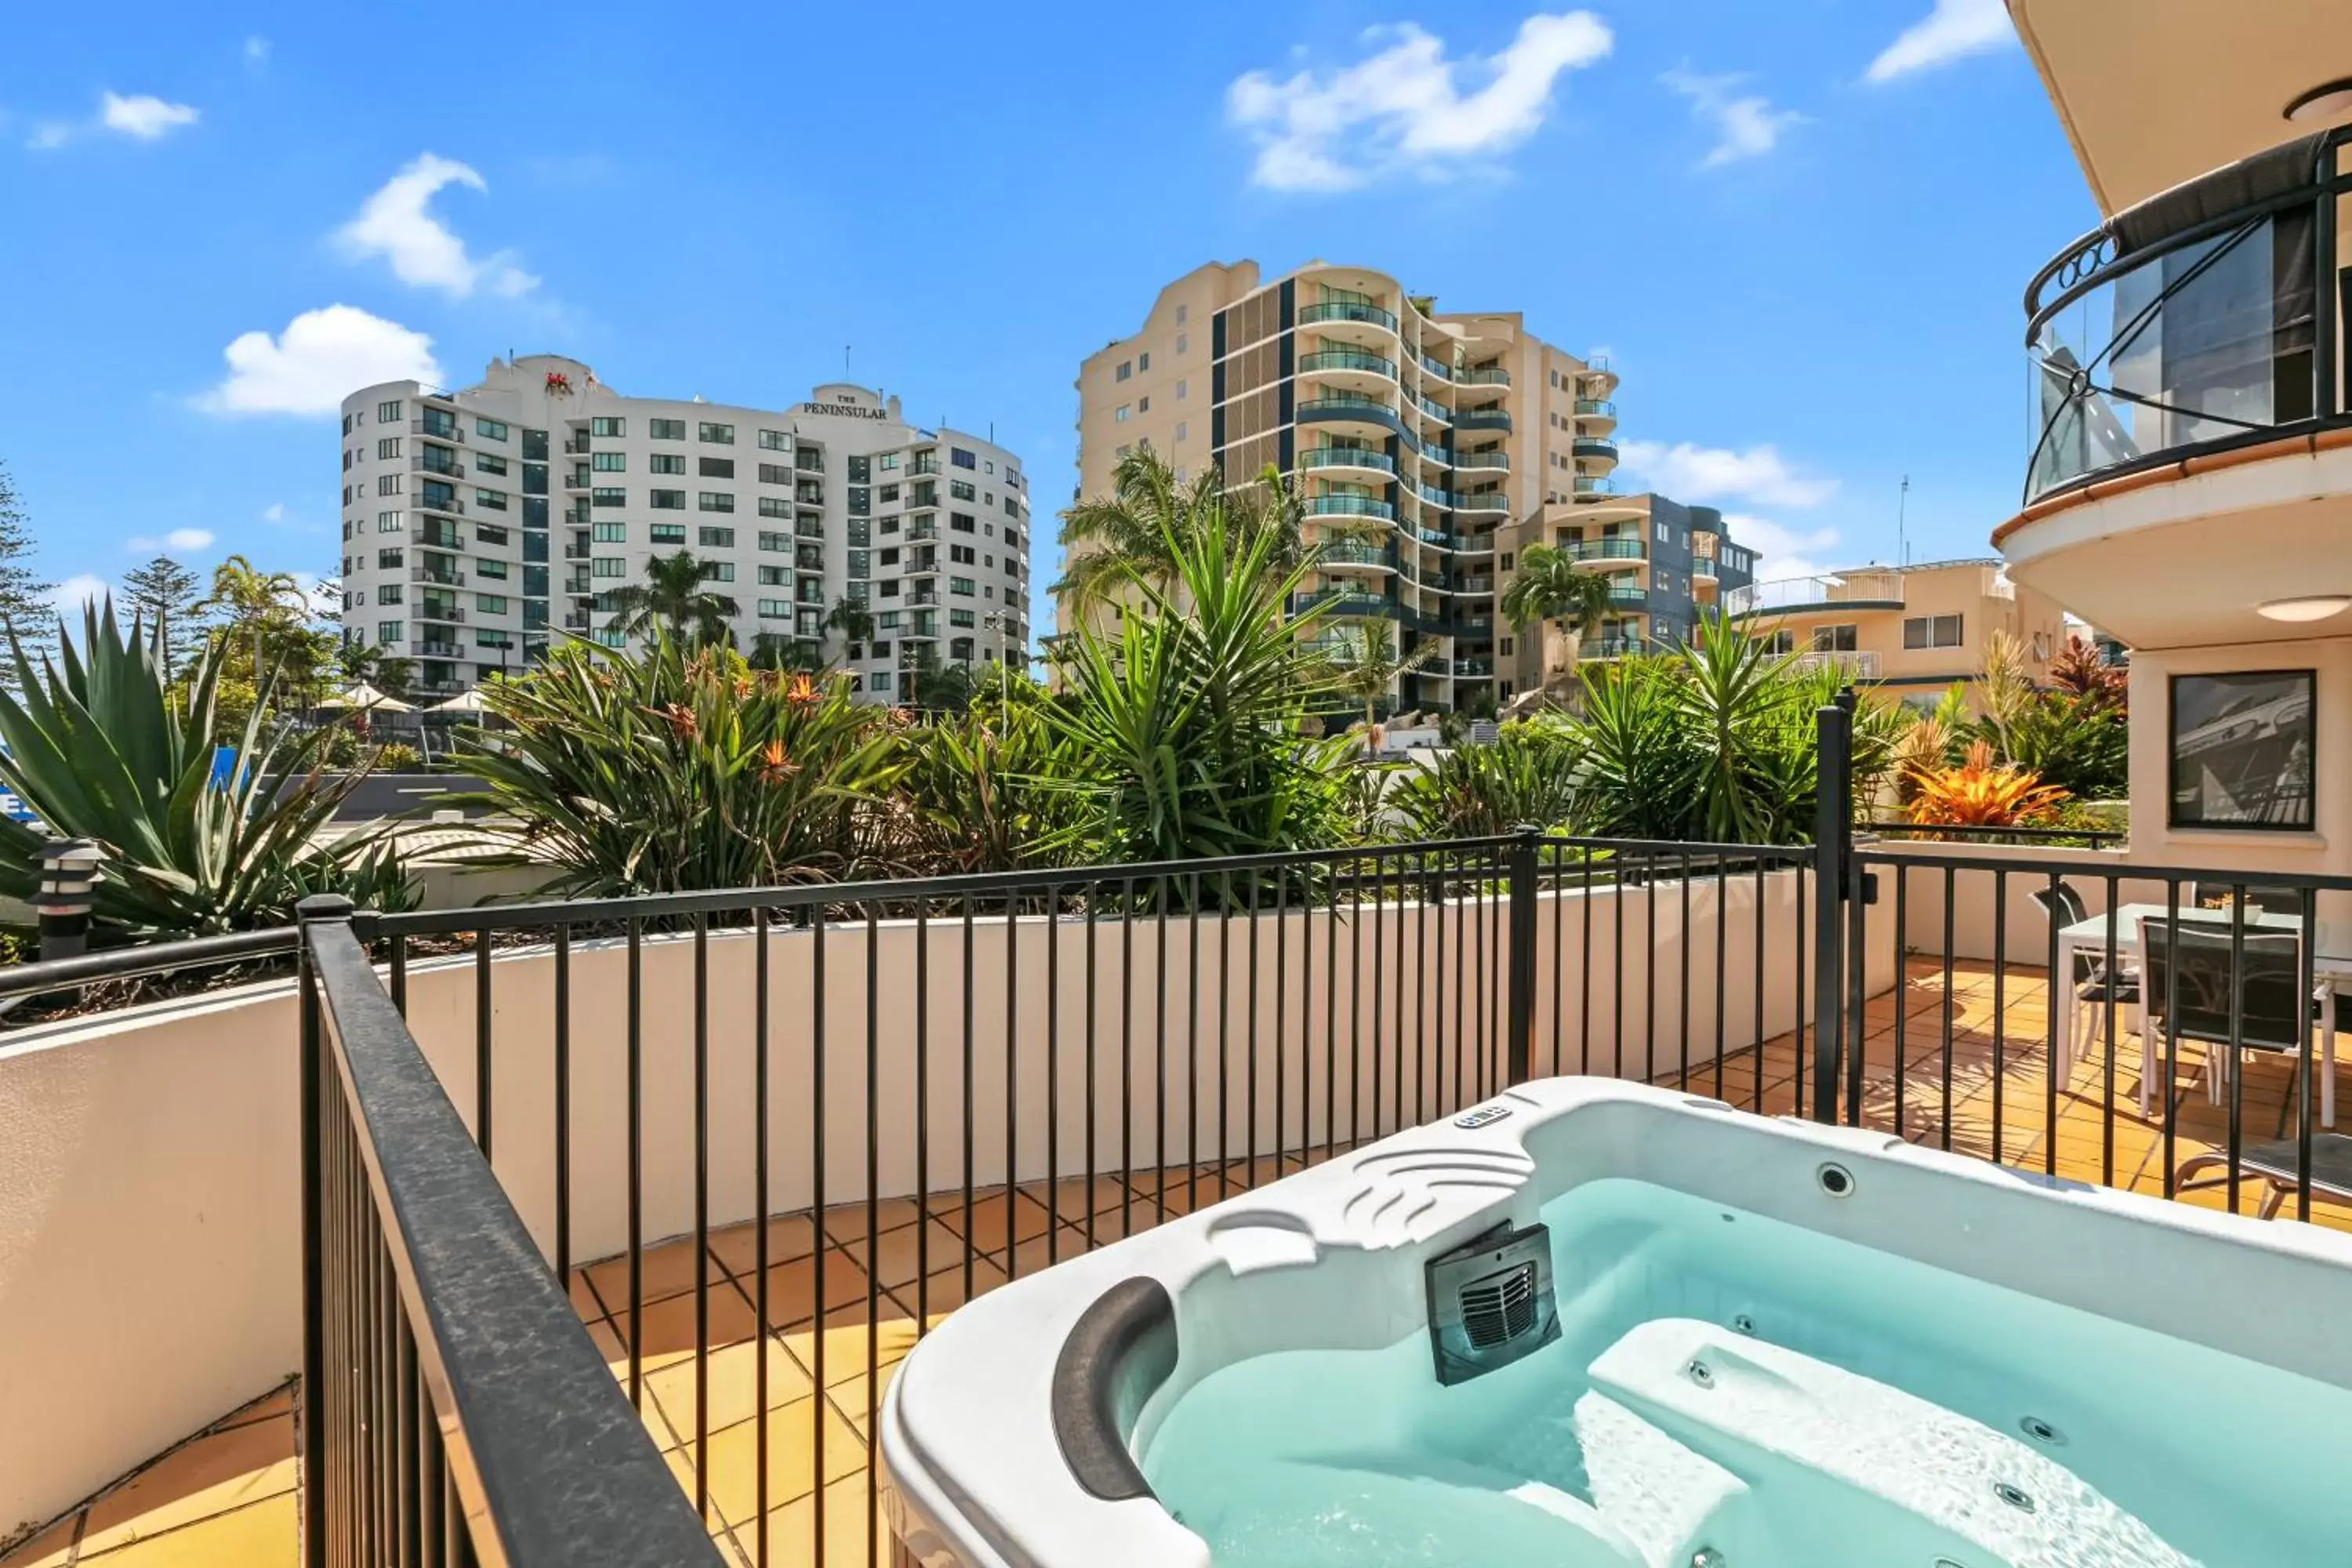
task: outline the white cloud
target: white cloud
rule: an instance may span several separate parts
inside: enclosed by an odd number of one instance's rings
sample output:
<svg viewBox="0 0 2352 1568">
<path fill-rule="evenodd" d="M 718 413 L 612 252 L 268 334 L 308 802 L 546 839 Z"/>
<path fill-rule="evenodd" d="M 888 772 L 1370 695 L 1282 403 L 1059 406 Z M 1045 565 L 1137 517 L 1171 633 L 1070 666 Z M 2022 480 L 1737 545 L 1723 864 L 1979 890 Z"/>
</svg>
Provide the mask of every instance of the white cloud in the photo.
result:
<svg viewBox="0 0 2352 1568">
<path fill-rule="evenodd" d="M 100 121 L 105 128 L 142 141 L 156 141 L 178 129 L 196 123 L 201 115 L 193 106 L 173 103 L 150 95 L 122 96 L 107 90 L 101 96 Z"/>
<path fill-rule="evenodd" d="M 257 36 L 247 36 L 243 44 L 243 55 L 249 67 L 257 70 L 266 67 L 269 58 L 272 46 L 269 39 Z"/>
<path fill-rule="evenodd" d="M 1557 77 L 1605 58 L 1613 45 L 1611 31 L 1597 15 L 1582 10 L 1527 17 L 1511 44 L 1493 57 L 1447 59 L 1444 41 L 1411 23 L 1366 30 L 1364 42 L 1387 46 L 1353 66 L 1328 71 L 1307 69 L 1281 81 L 1261 69 L 1242 75 L 1227 89 L 1230 121 L 1248 130 L 1258 144 L 1253 183 L 1276 189 L 1341 190 L 1397 169 L 1431 170 L 1497 155 L 1525 142 L 1545 121 Z"/>
<path fill-rule="evenodd" d="M 80 574 L 52 585 L 46 596 L 52 609 L 61 616 L 78 616 L 84 604 L 95 601 L 102 603 L 109 595 L 115 593 L 115 585 L 105 578 L 90 574 Z"/>
<path fill-rule="evenodd" d="M 160 537 L 149 536 L 133 537 L 126 542 L 125 549 L 139 552 L 174 551 L 187 552 L 204 550 L 214 542 L 215 536 L 211 531 L 196 528 L 183 528 L 171 531 Z"/>
<path fill-rule="evenodd" d="M 1792 530 L 1766 518 L 1744 513 L 1726 513 L 1724 520 L 1731 540 L 1758 552 L 1758 578 L 1765 583 L 1826 574 L 1834 569 L 1824 553 L 1837 544 L 1840 536 L 1835 530 L 1826 528 L 1806 531 Z"/>
<path fill-rule="evenodd" d="M 1866 73 L 1866 80 L 1881 83 L 1919 69 L 1930 68 L 1965 57 L 2000 47 L 2013 40 L 2015 34 L 2002 0 L 1936 0 L 1930 14 L 1906 29 L 1871 62 Z"/>
<path fill-rule="evenodd" d="M 437 384 L 443 377 L 431 352 L 431 338 L 353 307 L 337 304 L 297 315 L 276 339 L 263 330 L 245 332 L 225 348 L 230 374 L 217 387 L 197 398 L 197 405 L 208 412 L 228 415 L 257 414 L 331 415 L 350 392 L 375 383 L 412 379 Z"/>
<path fill-rule="evenodd" d="M 261 514 L 263 521 L 274 525 L 281 524 L 285 521 L 286 510 L 283 503 L 273 503 L 264 509 Z"/>
<path fill-rule="evenodd" d="M 171 102 L 151 95 L 124 96 L 110 91 L 102 91 L 97 115 L 86 121 L 53 120 L 37 122 L 26 144 L 32 151 L 47 151 L 60 148 L 89 132 L 106 131 L 142 142 L 154 142 L 200 121 L 200 111 L 193 106 Z"/>
<path fill-rule="evenodd" d="M 1685 441 L 1669 446 L 1656 441 L 1631 440 L 1620 443 L 1622 468 L 1641 477 L 1652 488 L 1677 500 L 1704 503 L 1729 498 L 1760 505 L 1806 508 L 1820 504 L 1837 492 L 1838 480 L 1800 475 L 1769 443 L 1742 450 L 1704 447 Z"/>
<path fill-rule="evenodd" d="M 1700 76 L 1678 68 L 1662 77 L 1664 84 L 1690 100 L 1694 117 L 1712 127 L 1717 142 L 1698 165 L 1706 170 L 1770 153 L 1785 130 L 1805 123 L 1807 117 L 1794 110 L 1777 110 L 1760 95 L 1735 95 L 1735 89 L 1748 79 L 1743 74 Z"/>
<path fill-rule="evenodd" d="M 450 184 L 486 193 L 488 184 L 471 166 L 425 153 L 400 171 L 366 200 L 357 216 L 335 232 L 335 243 L 352 260 L 382 256 L 400 280 L 413 285 L 439 288 L 457 297 L 469 297 L 478 286 L 505 298 L 520 295 L 537 286 L 539 279 L 515 266 L 510 253 L 502 251 L 478 260 L 468 255 L 464 242 L 427 208 L 434 195 Z"/>
</svg>

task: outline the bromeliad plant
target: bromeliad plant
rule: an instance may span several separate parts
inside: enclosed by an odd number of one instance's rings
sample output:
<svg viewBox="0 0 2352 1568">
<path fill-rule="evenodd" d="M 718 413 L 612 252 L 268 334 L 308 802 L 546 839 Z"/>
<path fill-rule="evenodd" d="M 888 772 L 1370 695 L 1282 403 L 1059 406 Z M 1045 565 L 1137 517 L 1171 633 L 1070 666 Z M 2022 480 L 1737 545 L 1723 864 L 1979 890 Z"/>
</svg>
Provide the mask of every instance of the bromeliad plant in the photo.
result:
<svg viewBox="0 0 2352 1568">
<path fill-rule="evenodd" d="M 1963 763 L 1956 767 L 1934 769 L 1916 775 L 1906 816 L 1916 825 L 1959 827 L 2043 826 L 2056 822 L 2068 795 L 2063 788 L 2044 783 L 2032 772 L 1995 762 L 1990 743 L 1981 739 L 1972 743 Z"/>
<path fill-rule="evenodd" d="M 485 688 L 486 705 L 513 726 L 496 749 L 461 755 L 458 766 L 487 780 L 488 791 L 460 799 L 487 806 L 513 823 L 482 829 L 512 863 L 553 864 L 557 892 L 598 897 L 847 879 L 888 868 L 876 806 L 897 784 L 907 765 L 898 736 L 904 719 L 889 710 L 853 704 L 845 679 L 753 668 L 731 647 L 685 647 L 665 625 L 654 624 L 642 653 L 618 652 L 583 640 L 564 644 L 530 678 Z"/>
<path fill-rule="evenodd" d="M 380 910 L 408 907 L 412 892 L 393 845 L 384 837 L 363 833 L 327 845 L 318 837 L 368 767 L 330 775 L 321 765 L 333 729 L 293 734 L 268 728 L 268 686 L 232 742 L 236 766 L 216 778 L 213 741 L 224 647 L 216 640 L 173 687 L 164 679 L 162 650 L 134 622 L 126 639 L 109 603 L 86 608 L 80 648 L 61 626 L 57 658 L 36 666 L 11 637 L 17 691 L 0 694 L 0 777 L 42 826 L 0 819 L 0 895 L 28 900 L 37 888 L 39 851 L 51 837 L 93 838 L 107 855 L 94 894 L 93 933 L 103 942 L 215 934 L 287 923 L 301 897 L 332 891 Z"/>
</svg>

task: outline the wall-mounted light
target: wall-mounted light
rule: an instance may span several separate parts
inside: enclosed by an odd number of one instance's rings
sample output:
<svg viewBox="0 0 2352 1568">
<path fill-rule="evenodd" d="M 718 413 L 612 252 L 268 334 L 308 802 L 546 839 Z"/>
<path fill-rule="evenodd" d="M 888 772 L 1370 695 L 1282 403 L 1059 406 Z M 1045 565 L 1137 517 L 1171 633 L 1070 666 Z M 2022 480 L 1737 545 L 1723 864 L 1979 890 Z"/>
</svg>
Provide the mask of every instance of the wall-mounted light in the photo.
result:
<svg viewBox="0 0 2352 1568">
<path fill-rule="evenodd" d="M 2352 595 L 2331 595 L 2279 599 L 2259 605 L 2256 612 L 2270 620 L 2291 623 L 2314 622 L 2328 618 L 2352 607 Z"/>
<path fill-rule="evenodd" d="M 2294 123 L 2317 122 L 2352 113 L 2352 77 L 2325 83 L 2304 93 L 2288 103 L 2283 110 L 2283 118 Z"/>
</svg>

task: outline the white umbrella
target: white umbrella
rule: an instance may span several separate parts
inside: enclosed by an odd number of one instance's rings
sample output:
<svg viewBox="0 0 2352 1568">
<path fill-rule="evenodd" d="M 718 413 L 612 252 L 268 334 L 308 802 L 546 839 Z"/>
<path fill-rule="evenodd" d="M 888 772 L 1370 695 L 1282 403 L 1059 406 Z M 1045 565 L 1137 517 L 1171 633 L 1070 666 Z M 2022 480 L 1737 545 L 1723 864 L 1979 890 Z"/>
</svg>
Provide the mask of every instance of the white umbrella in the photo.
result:
<svg viewBox="0 0 2352 1568">
<path fill-rule="evenodd" d="M 360 681 L 340 694 L 324 699 L 318 706 L 326 709 L 350 708 L 388 711 L 414 711 L 414 706 L 392 698 L 367 683 Z"/>
<path fill-rule="evenodd" d="M 428 710 L 445 712 L 478 714 L 488 711 L 479 689 L 476 687 L 445 701 L 432 705 Z"/>
</svg>

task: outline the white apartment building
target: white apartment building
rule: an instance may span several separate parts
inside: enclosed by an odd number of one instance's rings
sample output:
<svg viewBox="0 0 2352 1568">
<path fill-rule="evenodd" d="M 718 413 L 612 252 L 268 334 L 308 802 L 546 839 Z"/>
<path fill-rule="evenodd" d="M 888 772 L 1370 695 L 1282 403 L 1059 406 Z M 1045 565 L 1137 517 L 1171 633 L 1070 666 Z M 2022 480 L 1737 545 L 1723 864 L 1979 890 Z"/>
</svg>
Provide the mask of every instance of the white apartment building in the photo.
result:
<svg viewBox="0 0 2352 1568">
<path fill-rule="evenodd" d="M 342 587 L 345 635 L 414 662 L 418 691 L 445 697 L 543 658 L 551 640 L 572 635 L 614 644 L 613 592 L 645 580 L 648 559 L 688 550 L 701 561 L 712 591 L 735 600 L 734 635 L 746 651 L 778 642 L 848 669 L 870 701 L 896 701 L 926 650 L 941 664 L 1028 663 L 1031 516 L 1027 482 L 1015 455 L 977 436 L 908 425 L 896 398 L 847 383 L 824 385 L 789 411 L 620 395 L 575 359 L 538 354 L 492 362 L 477 385 L 450 393 L 409 380 L 361 388 L 342 401 Z M 871 637 L 853 642 L 828 620 L 841 602 L 863 605 L 874 619 Z"/>
</svg>

